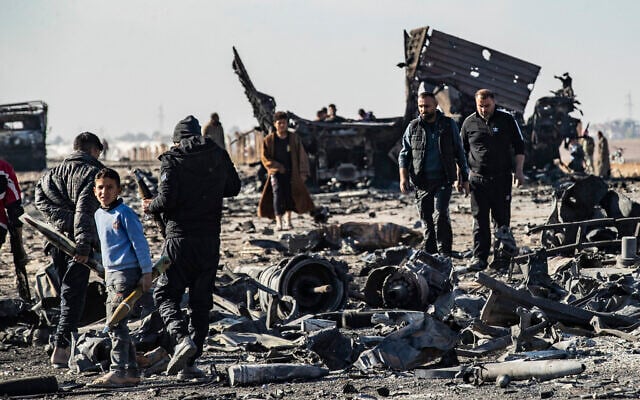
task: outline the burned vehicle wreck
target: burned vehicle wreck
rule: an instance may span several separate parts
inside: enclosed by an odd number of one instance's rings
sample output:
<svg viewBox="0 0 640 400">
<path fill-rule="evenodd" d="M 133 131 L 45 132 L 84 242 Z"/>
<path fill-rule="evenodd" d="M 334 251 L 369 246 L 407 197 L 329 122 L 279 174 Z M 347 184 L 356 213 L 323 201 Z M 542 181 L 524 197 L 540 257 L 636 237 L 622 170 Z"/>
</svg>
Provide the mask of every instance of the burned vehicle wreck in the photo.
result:
<svg viewBox="0 0 640 400">
<path fill-rule="evenodd" d="M 47 104 L 41 101 L 25 102 L 0 105 L 0 157 L 11 163 L 16 171 L 31 171 L 42 170 L 46 168 L 46 150 Z"/>
<path fill-rule="evenodd" d="M 369 122 L 348 120 L 341 122 L 312 121 L 301 117 L 288 110 L 290 126 L 300 137 L 309 156 L 310 166 L 310 183 L 317 185 L 332 180 L 344 183 L 354 183 L 371 181 L 375 178 L 378 182 L 396 180 L 394 162 L 388 155 L 389 150 L 401 136 L 405 125 L 405 117 L 384 118 Z M 233 68 L 239 79 L 252 106 L 254 114 L 258 121 L 260 130 L 266 135 L 273 127 L 272 117 L 277 105 L 274 98 L 256 90 L 236 49 L 234 48 Z"/>
<path fill-rule="evenodd" d="M 525 123 L 523 113 L 540 70 L 539 66 L 484 46 L 432 29 L 427 26 L 404 32 L 405 60 L 397 65 L 405 70 L 406 103 L 404 116 L 365 121 L 344 120 L 339 122 L 313 121 L 301 117 L 289 111 L 290 127 L 299 134 L 310 157 L 312 183 L 317 184 L 333 179 L 342 182 L 359 182 L 370 180 L 379 184 L 397 180 L 397 156 L 401 146 L 401 137 L 407 124 L 417 116 L 417 95 L 421 90 L 434 93 L 444 114 L 461 124 L 464 118 L 475 111 L 474 95 L 477 90 L 484 88 L 492 90 L 499 97 L 497 106 L 513 114 L 522 128 L 526 146 L 527 169 L 543 169 L 559 157 L 558 148 L 564 138 L 576 137 L 581 121 L 569 115 L 575 108 L 576 100 L 572 90 L 564 89 L 567 73 L 563 81 L 563 88 L 552 95 L 538 100 L 534 115 Z M 235 48 L 233 68 L 239 78 L 263 132 L 269 132 L 272 126 L 271 116 L 275 110 L 276 103 L 274 98 L 256 90 Z"/>
</svg>

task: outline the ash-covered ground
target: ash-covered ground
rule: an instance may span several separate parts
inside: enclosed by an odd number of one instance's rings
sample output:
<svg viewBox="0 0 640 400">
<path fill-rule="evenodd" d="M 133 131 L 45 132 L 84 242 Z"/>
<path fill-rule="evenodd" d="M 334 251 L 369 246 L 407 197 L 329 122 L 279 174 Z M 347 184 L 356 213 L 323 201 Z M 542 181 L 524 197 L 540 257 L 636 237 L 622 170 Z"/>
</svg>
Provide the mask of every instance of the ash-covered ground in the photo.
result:
<svg viewBox="0 0 640 400">
<path fill-rule="evenodd" d="M 515 381 L 503 389 L 491 383 L 475 386 L 458 379 L 417 379 L 412 371 L 394 371 L 384 368 L 365 374 L 354 368 L 334 372 L 318 380 L 281 383 L 268 383 L 247 387 L 230 387 L 226 381 L 226 367 L 243 363 L 256 363 L 280 357 L 277 352 L 206 350 L 197 365 L 207 371 L 218 370 L 218 378 L 202 382 L 179 382 L 173 377 L 155 375 L 144 379 L 138 387 L 123 389 L 94 389 L 84 386 L 102 373 L 76 373 L 50 368 L 45 347 L 21 345 L 6 339 L 0 347 L 0 381 L 28 377 L 54 375 L 66 392 L 47 396 L 86 399 L 100 397 L 142 399 L 153 397 L 164 399 L 308 399 L 312 398 L 341 399 L 378 399 L 387 398 L 406 399 L 501 398 L 510 399 L 533 398 L 636 398 L 640 395 L 640 385 L 636 378 L 640 365 L 638 342 L 611 336 L 591 337 L 575 335 L 575 347 L 569 356 L 585 363 L 586 369 L 582 374 L 543 382 L 533 380 Z M 265 268 L 284 259 L 284 255 L 274 250 L 267 250 L 247 244 L 249 239 L 265 239 L 278 240 L 283 233 L 301 233 L 317 227 L 310 216 L 294 216 L 294 232 L 277 232 L 273 222 L 255 217 L 259 194 L 252 176 L 253 170 L 243 169 L 243 179 L 246 183 L 240 196 L 225 201 L 221 239 L 221 263 L 230 269 L 249 266 Z M 390 222 L 410 228 L 417 228 L 419 220 L 412 195 L 403 195 L 393 190 L 384 191 L 368 188 L 345 188 L 338 192 L 319 193 L 314 195 L 315 205 L 327 207 L 330 215 L 328 223 L 361 222 Z M 552 186 L 531 184 L 513 190 L 512 229 L 519 247 L 535 248 L 540 245 L 539 235 L 526 235 L 526 226 L 544 223 L 551 212 Z M 364 308 L 362 292 L 366 276 L 360 276 L 365 266 L 361 254 L 346 245 L 337 250 L 321 250 L 320 256 L 346 261 L 351 276 L 350 295 L 346 308 Z M 454 193 L 450 206 L 454 235 L 454 250 L 463 255 L 468 254 L 472 246 L 472 220 L 468 198 Z M 43 254 L 44 238 L 31 228 L 24 227 L 24 240 L 30 259 L 27 269 L 32 283 L 36 273 L 51 261 Z M 0 298 L 17 298 L 9 245 L 4 243 L 0 268 Z M 160 256 L 162 240 L 151 218 L 143 221 L 154 261 Z M 20 174 L 27 212 L 32 212 L 33 186 L 39 174 Z M 380 335 L 389 332 L 388 327 L 376 326 L 365 330 L 343 329 L 342 334 L 356 339 L 362 335 Z M 488 290 L 474 283 L 474 273 L 461 275 L 461 283 L 470 293 L 487 296 Z M 140 213 L 141 207 L 132 182 L 126 179 L 124 197 L 126 202 Z M 639 185 L 633 181 L 619 184 L 615 189 L 640 202 Z M 281 351 L 281 358 L 299 359 L 303 362 L 309 361 L 308 354 L 294 349 Z M 500 350 L 478 360 L 488 362 L 497 360 L 507 350 Z M 506 273 L 488 270 L 488 274 L 507 281 Z M 463 266 L 469 260 L 453 258 L 454 266 Z M 458 356 L 460 364 L 473 363 L 473 359 Z M 127 168 L 118 167 L 121 174 L 126 175 Z M 150 169 L 157 175 L 157 165 L 151 165 Z M 516 270 L 512 284 L 520 278 Z M 91 328 L 101 329 L 99 322 Z"/>
</svg>

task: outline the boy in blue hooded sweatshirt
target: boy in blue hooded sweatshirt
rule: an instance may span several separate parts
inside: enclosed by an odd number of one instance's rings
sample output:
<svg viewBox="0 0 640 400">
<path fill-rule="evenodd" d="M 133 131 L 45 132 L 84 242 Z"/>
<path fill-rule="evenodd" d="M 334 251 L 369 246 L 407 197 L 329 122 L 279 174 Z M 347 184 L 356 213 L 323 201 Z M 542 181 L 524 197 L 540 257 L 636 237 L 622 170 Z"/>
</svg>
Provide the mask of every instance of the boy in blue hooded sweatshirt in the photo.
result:
<svg viewBox="0 0 640 400">
<path fill-rule="evenodd" d="M 139 217 L 119 198 L 121 187 L 119 174 L 114 169 L 104 168 L 96 175 L 94 193 L 100 203 L 100 207 L 95 213 L 95 220 L 101 248 L 103 265 L 105 269 L 105 280 L 108 294 L 106 306 L 107 320 L 121 301 L 133 291 L 137 286 L 141 286 L 144 292 L 149 291 L 152 281 L 152 264 L 149 247 Z M 135 350 L 127 325 L 128 319 L 124 318 L 109 333 L 112 343 L 110 372 L 93 381 L 92 386 L 111 387 L 137 385 L 140 380 Z"/>
</svg>

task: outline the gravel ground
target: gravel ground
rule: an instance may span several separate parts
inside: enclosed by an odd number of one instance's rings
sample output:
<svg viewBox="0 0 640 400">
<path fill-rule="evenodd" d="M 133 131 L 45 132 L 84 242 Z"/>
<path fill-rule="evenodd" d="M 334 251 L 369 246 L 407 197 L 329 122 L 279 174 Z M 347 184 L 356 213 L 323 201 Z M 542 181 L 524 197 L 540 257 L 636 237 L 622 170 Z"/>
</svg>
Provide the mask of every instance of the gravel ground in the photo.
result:
<svg viewBox="0 0 640 400">
<path fill-rule="evenodd" d="M 383 370 L 367 376 L 354 370 L 332 374 L 318 381 L 272 384 L 250 387 L 229 387 L 224 378 L 226 367 L 243 362 L 258 362 L 266 356 L 262 353 L 207 351 L 197 364 L 205 370 L 216 369 L 221 372 L 219 380 L 213 379 L 203 382 L 179 382 L 168 376 L 156 376 L 144 380 L 138 387 L 118 390 L 89 389 L 83 385 L 95 378 L 96 374 L 74 374 L 64 370 L 56 370 L 49 367 L 44 347 L 3 346 L 0 350 L 0 381 L 25 377 L 54 375 L 69 392 L 48 396 L 90 399 L 101 397 L 139 399 L 154 397 L 164 399 L 307 399 L 311 398 L 344 399 L 453 399 L 462 397 L 472 399 L 500 398 L 507 399 L 538 398 L 636 398 L 640 397 L 640 385 L 635 378 L 640 368 L 638 344 L 613 337 L 580 338 L 575 357 L 585 364 L 587 370 L 580 375 L 546 382 L 513 382 L 503 389 L 489 383 L 476 387 L 458 380 L 428 380 L 415 378 L 412 372 L 395 372 Z M 276 252 L 257 255 L 246 247 L 248 237 L 278 239 L 278 234 L 261 234 L 265 229 L 273 226 L 269 220 L 259 220 L 254 217 L 258 194 L 246 186 L 241 197 L 226 202 L 222 230 L 222 262 L 233 268 L 243 265 L 270 265 L 283 257 Z M 350 221 L 391 222 L 413 228 L 419 219 L 411 198 L 392 191 L 359 191 L 355 188 L 351 196 L 339 197 L 337 193 L 315 195 L 316 204 L 330 207 L 330 224 Z M 544 223 L 551 209 L 551 187 L 531 185 L 514 191 L 512 210 L 512 227 L 519 246 L 538 246 L 538 238 L 525 235 L 526 225 Z M 470 251 L 472 244 L 471 232 L 472 222 L 468 198 L 454 193 L 451 205 L 451 215 L 455 237 L 454 250 L 464 253 Z M 25 228 L 25 244 L 31 260 L 27 267 L 31 278 L 50 261 L 43 254 L 43 239 L 29 228 Z M 6 243 L 1 249 L 0 280 L 0 297 L 18 297 L 14 287 L 9 247 Z M 365 281 L 357 275 L 363 266 L 360 255 L 345 250 L 322 253 L 348 262 L 356 289 Z M 143 222 L 155 260 L 160 255 L 161 240 L 150 219 Z M 28 209 L 33 197 L 33 183 L 38 179 L 38 174 L 20 174 Z M 294 221 L 295 231 L 300 233 L 315 226 L 309 216 L 295 216 Z M 640 200 L 637 183 L 628 182 L 624 190 L 625 194 L 635 200 Z M 132 190 L 125 190 L 125 200 L 137 210 L 141 208 Z M 239 227 L 251 220 L 257 233 L 248 233 Z M 481 361 L 494 361 L 500 354 L 496 354 Z M 351 298 L 350 305 L 356 305 L 359 300 Z M 463 265 L 465 260 L 456 260 L 454 264 Z M 473 360 L 460 358 L 462 364 Z M 357 335 L 357 330 L 343 333 Z M 470 275 L 464 278 L 469 281 L 474 278 Z M 253 171 L 243 171 L 247 175 Z"/>
</svg>

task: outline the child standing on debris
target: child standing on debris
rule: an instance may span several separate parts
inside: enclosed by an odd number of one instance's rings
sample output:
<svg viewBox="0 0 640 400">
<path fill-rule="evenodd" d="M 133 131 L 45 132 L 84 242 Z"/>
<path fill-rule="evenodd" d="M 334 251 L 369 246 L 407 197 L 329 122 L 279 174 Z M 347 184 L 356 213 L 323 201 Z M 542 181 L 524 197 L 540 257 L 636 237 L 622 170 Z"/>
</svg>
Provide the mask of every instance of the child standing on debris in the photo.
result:
<svg viewBox="0 0 640 400">
<path fill-rule="evenodd" d="M 123 299 L 131 293 L 137 286 L 141 286 L 144 292 L 149 291 L 152 281 L 152 264 L 149 247 L 144 234 L 142 225 L 137 215 L 118 197 L 121 192 L 121 186 L 119 174 L 114 169 L 104 168 L 96 175 L 94 193 L 101 206 L 95 213 L 95 220 L 100 242 L 108 296 L 106 305 L 107 321 Z M 129 334 L 126 316 L 109 333 L 112 343 L 110 372 L 92 382 L 91 386 L 106 387 L 114 387 L 136 385 L 140 380 L 136 357 L 135 347 Z"/>
</svg>

